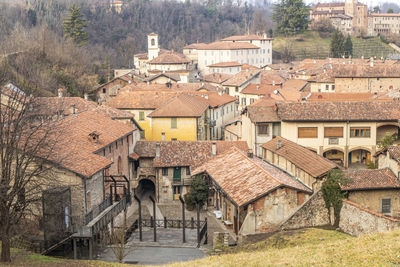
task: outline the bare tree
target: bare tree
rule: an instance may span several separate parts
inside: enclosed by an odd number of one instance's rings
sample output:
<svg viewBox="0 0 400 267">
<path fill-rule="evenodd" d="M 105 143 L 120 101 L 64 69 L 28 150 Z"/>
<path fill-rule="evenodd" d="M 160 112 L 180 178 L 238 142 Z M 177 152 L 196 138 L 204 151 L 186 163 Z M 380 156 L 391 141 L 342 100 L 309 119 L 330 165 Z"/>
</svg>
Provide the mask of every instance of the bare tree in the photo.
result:
<svg viewBox="0 0 400 267">
<path fill-rule="evenodd" d="M 16 228 L 21 229 L 23 224 L 33 220 L 39 215 L 42 192 L 45 188 L 57 186 L 57 180 L 53 173 L 50 162 L 56 162 L 60 163 L 61 159 L 57 159 L 57 153 L 54 153 L 57 143 L 58 136 L 62 133 L 60 127 L 57 127 L 56 115 L 42 111 L 48 111 L 38 106 L 38 102 L 26 92 L 11 84 L 4 85 L 4 81 L 9 77 L 4 69 L 0 68 L 0 153 L 0 225 L 1 253 L 0 261 L 5 262 L 11 261 L 10 244 L 11 239 L 17 235 Z"/>
</svg>

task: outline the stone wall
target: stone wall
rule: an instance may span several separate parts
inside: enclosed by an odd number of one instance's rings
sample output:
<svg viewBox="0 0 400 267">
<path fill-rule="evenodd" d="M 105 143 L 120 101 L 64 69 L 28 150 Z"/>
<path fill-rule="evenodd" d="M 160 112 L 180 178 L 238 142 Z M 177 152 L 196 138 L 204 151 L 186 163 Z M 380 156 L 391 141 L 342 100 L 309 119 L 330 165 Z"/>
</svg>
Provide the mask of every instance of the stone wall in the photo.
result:
<svg viewBox="0 0 400 267">
<path fill-rule="evenodd" d="M 281 230 L 295 229 L 307 227 L 311 227 L 329 225 L 330 223 L 329 219 L 328 210 L 326 209 L 322 194 L 322 191 L 317 191 L 312 197 L 301 206 L 286 220 L 279 226 Z"/>
<path fill-rule="evenodd" d="M 343 205 L 340 216 L 341 216 L 339 226 L 342 231 L 351 235 L 355 236 L 359 236 L 365 234 L 395 230 L 400 228 L 400 220 L 385 216 L 385 215 L 369 210 L 353 202 L 347 200 L 343 200 Z"/>
</svg>

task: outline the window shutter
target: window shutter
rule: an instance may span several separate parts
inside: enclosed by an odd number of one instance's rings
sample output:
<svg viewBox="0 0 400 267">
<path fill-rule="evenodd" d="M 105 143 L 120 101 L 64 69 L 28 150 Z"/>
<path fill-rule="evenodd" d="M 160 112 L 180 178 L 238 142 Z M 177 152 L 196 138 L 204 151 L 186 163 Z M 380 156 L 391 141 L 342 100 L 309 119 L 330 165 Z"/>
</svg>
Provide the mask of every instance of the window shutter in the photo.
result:
<svg viewBox="0 0 400 267">
<path fill-rule="evenodd" d="M 324 130 L 324 136 L 327 137 L 343 137 L 343 127 L 325 127 Z"/>
<path fill-rule="evenodd" d="M 317 138 L 318 136 L 318 128 L 316 127 L 299 127 L 298 130 L 298 138 Z"/>
</svg>

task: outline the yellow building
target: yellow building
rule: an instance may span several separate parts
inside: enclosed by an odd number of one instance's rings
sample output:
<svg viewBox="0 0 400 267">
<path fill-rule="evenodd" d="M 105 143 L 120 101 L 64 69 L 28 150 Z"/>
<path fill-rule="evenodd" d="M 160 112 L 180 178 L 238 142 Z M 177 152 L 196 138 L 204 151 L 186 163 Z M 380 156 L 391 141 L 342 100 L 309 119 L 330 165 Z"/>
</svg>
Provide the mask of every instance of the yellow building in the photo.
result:
<svg viewBox="0 0 400 267">
<path fill-rule="evenodd" d="M 186 94 L 182 94 L 169 101 L 148 115 L 150 119 L 151 135 L 153 141 L 172 141 L 170 140 L 188 141 L 207 140 L 208 126 L 207 121 L 209 104 L 198 97 Z"/>
<path fill-rule="evenodd" d="M 278 116 L 281 120 L 281 136 L 291 141 L 306 147 L 325 157 L 330 159 L 345 167 L 360 167 L 372 161 L 372 156 L 378 149 L 377 145 L 387 133 L 397 137 L 398 133 L 398 117 L 399 107 L 396 101 L 362 101 L 358 102 L 333 102 L 307 103 L 277 103 L 277 110 Z"/>
</svg>

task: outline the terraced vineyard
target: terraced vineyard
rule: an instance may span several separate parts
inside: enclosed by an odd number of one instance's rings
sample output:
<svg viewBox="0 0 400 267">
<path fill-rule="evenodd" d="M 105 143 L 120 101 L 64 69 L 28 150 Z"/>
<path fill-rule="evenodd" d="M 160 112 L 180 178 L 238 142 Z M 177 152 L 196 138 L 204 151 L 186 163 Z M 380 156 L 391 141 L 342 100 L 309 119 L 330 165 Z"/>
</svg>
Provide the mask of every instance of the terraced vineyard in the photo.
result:
<svg viewBox="0 0 400 267">
<path fill-rule="evenodd" d="M 308 31 L 303 34 L 292 37 L 276 37 L 273 42 L 273 46 L 274 56 L 279 57 L 282 50 L 288 44 L 292 47 L 296 60 L 302 60 L 306 58 L 310 58 L 321 59 L 329 57 L 330 53 L 330 38 L 321 38 L 316 32 Z M 365 58 L 374 56 L 379 57 L 385 57 L 396 52 L 388 45 L 382 42 L 378 37 L 374 37 L 363 39 L 352 37 L 353 45 L 353 57 L 360 58 L 364 56 Z"/>
</svg>

